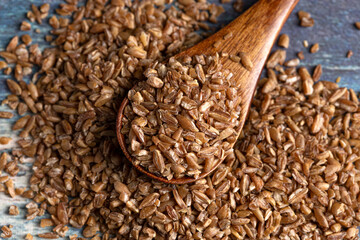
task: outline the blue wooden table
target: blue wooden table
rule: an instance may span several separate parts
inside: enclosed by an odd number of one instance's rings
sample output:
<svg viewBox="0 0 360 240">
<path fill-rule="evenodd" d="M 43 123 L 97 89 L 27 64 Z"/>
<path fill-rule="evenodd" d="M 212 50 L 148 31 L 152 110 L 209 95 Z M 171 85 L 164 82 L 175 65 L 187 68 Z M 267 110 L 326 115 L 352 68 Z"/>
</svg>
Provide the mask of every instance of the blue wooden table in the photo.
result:
<svg viewBox="0 0 360 240">
<path fill-rule="evenodd" d="M 323 68 L 322 80 L 335 81 L 336 77 L 341 77 L 340 85 L 352 88 L 360 92 L 360 31 L 354 27 L 354 22 L 360 21 L 360 0 L 300 0 L 300 2 L 284 27 L 282 32 L 287 33 L 290 37 L 290 42 L 291 46 L 288 52 L 288 59 L 296 57 L 296 53 L 300 51 L 304 51 L 305 59 L 301 64 L 312 69 L 316 64 L 321 64 Z M 4 49 L 11 38 L 16 34 L 21 35 L 26 33 L 18 31 L 20 24 L 26 18 L 26 13 L 30 8 L 32 3 L 38 6 L 46 2 L 51 4 L 52 9 L 62 2 L 59 0 L 0 0 L 0 50 Z M 11 199 L 0 192 L 0 226 L 10 224 L 14 225 L 12 239 L 24 239 L 26 233 L 36 234 L 49 231 L 49 229 L 39 229 L 39 218 L 32 221 L 26 221 L 24 216 L 26 211 L 24 206 L 28 201 L 24 199 L 20 198 Z M 44 36 L 48 33 L 49 27 L 44 23 L 41 27 L 34 23 L 31 31 L 27 32 L 33 38 L 33 42 L 37 42 L 40 46 L 45 44 Z M 299 27 L 296 13 L 300 10 L 307 11 L 311 13 L 315 21 L 315 26 L 310 28 Z M 31 166 L 31 159 L 21 166 L 21 171 L 15 181 L 16 187 L 25 187 L 30 174 Z M 228 13 L 221 15 L 218 23 L 214 27 L 219 28 L 236 17 L 239 13 L 233 12 L 231 4 L 223 4 Z M 10 136 L 10 128 L 12 121 L 0 119 L 0 136 Z M 4 99 L 4 97 L 8 92 L 5 81 L 9 77 L 0 73 L 0 100 Z M 305 48 L 303 44 L 304 39 L 308 41 L 310 46 L 315 43 L 320 43 L 320 51 L 314 54 L 309 54 L 309 48 Z M 8 215 L 8 207 L 12 204 L 17 205 L 20 209 L 20 215 L 15 217 Z M 253 0 L 244 0 L 246 9 L 256 1 Z M 350 59 L 346 58 L 346 54 L 348 50 L 352 50 L 354 54 Z M 79 230 L 71 229 L 67 235 L 76 233 L 79 234 Z M 12 144 L 5 146 L 0 146 L 0 150 L 9 149 Z M 5 107 L 0 107 L 0 110 L 10 110 Z M 41 33 L 36 33 L 34 29 L 40 29 Z M 219 3 L 219 0 L 211 0 L 211 2 Z"/>
</svg>

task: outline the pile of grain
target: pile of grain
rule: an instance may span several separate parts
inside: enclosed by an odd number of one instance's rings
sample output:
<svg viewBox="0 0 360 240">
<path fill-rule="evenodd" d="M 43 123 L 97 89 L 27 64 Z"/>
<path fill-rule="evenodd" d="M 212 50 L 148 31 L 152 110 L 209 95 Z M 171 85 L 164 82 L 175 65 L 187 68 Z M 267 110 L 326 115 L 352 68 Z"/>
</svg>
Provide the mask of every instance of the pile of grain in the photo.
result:
<svg viewBox="0 0 360 240">
<path fill-rule="evenodd" d="M 130 91 L 128 95 L 131 104 L 125 109 L 125 125 L 121 131 L 128 137 L 127 142 L 130 152 L 134 158 L 134 164 L 140 165 L 151 172 L 170 179 L 174 178 L 191 177 L 198 178 L 199 174 L 208 172 L 223 159 L 232 152 L 232 147 L 238 138 L 235 129 L 239 126 L 240 100 L 236 83 L 231 72 L 222 68 L 220 57 L 216 55 L 206 57 L 202 56 L 186 57 L 180 62 L 172 57 L 167 64 L 156 64 L 147 69 L 144 74 L 147 80 L 138 84 L 136 88 Z"/>
<path fill-rule="evenodd" d="M 0 159 L 0 170 L 15 176 L 19 170 L 17 166 L 24 156 L 35 158 L 29 190 L 15 188 L 13 180 L 1 175 L 0 191 L 5 191 L 12 197 L 20 195 L 34 200 L 26 206 L 28 221 L 49 212 L 51 218 L 41 221 L 41 226 L 55 226 L 52 232 L 37 235 L 42 238 L 54 239 L 65 236 L 70 226 L 83 228 L 83 235 L 94 240 L 103 239 L 289 239 L 356 239 L 360 218 L 359 203 L 360 117 L 358 111 L 359 102 L 354 92 L 330 82 L 316 82 L 305 68 L 297 68 L 299 58 L 285 62 L 286 54 L 283 50 L 276 51 L 267 61 L 268 77 L 261 80 L 246 124 L 233 153 L 229 154 L 213 175 L 189 185 L 175 186 L 153 181 L 137 172 L 120 153 L 115 134 L 115 117 L 121 98 L 138 80 L 146 80 L 142 72 L 153 64 L 197 42 L 201 38 L 194 31 L 201 27 L 206 28 L 205 20 L 214 21 L 223 9 L 205 1 L 179 0 L 178 7 L 165 8 L 164 1 L 141 1 L 113 0 L 109 2 L 88 0 L 85 6 L 79 7 L 76 0 L 69 0 L 56 11 L 62 16 L 73 15 L 72 22 L 63 17 L 50 17 L 56 47 L 42 51 L 26 37 L 23 45 L 15 39 L 1 55 L 6 61 L 1 63 L 7 73 L 13 70 L 6 64 L 15 64 L 14 71 L 15 80 L 6 81 L 12 93 L 3 102 L 25 115 L 16 122 L 12 129 L 20 131 L 19 149 L 13 149 L 11 156 L 4 153 Z M 28 84 L 22 78 L 30 73 L 32 65 L 41 66 Z M 33 8 L 30 18 L 41 20 L 46 11 Z M 1 238 L 11 236 L 11 226 L 3 226 Z M 1 113 L 3 117 L 11 118 L 13 114 Z M 11 207 L 11 214 L 17 215 L 17 210 Z M 316 81 L 321 73 L 318 69 Z M 26 239 L 33 239 L 29 233 Z"/>
</svg>

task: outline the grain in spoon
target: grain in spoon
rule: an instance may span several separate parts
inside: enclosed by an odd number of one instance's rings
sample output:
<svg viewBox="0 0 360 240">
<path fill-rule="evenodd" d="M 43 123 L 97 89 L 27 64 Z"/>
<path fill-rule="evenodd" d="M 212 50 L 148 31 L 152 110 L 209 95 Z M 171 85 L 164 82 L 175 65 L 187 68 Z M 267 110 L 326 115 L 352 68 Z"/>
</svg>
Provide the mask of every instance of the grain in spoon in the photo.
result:
<svg viewBox="0 0 360 240">
<path fill-rule="evenodd" d="M 214 60 L 219 53 L 230 55 L 226 58 L 221 58 L 221 69 L 231 71 L 232 77 L 237 90 L 239 113 L 236 126 L 234 129 L 237 138 L 240 133 L 245 121 L 258 80 L 267 57 L 268 56 L 277 36 L 286 20 L 299 0 L 260 0 L 243 14 L 218 32 L 194 46 L 176 55 L 170 61 L 177 61 L 174 59 L 185 59 L 189 56 L 193 57 L 200 56 L 211 56 Z M 221 156 L 212 164 L 211 169 L 207 169 L 195 177 L 185 177 L 168 179 L 158 174 L 151 173 L 146 169 L 139 165 L 129 153 L 125 137 L 122 133 L 121 129 L 123 124 L 124 112 L 129 106 L 129 99 L 125 98 L 120 107 L 117 120 L 117 136 L 121 147 L 128 160 L 131 161 L 138 170 L 157 180 L 173 184 L 183 184 L 193 182 L 208 175 L 216 169 L 225 158 L 226 154 L 220 154 Z M 166 155 L 171 159 L 171 154 L 166 149 L 162 149 L 162 153 Z M 155 145 L 150 147 L 157 152 L 161 152 Z M 141 137 L 137 136 L 140 141 L 144 141 Z M 145 158 L 151 152 L 147 152 L 144 157 Z M 177 117 L 177 121 L 183 121 Z M 232 147 L 235 141 L 232 141 Z M 242 64 L 238 63 L 239 59 Z"/>
</svg>

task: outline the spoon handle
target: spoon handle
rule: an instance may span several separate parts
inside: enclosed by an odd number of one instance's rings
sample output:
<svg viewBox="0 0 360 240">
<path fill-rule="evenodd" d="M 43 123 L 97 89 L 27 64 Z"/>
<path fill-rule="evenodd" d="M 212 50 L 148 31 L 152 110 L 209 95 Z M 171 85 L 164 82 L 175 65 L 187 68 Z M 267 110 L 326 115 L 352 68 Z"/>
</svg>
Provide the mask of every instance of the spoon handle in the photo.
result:
<svg viewBox="0 0 360 240">
<path fill-rule="evenodd" d="M 259 77 L 267 57 L 275 41 L 277 36 L 290 13 L 293 9 L 299 0 L 260 0 L 243 14 L 217 33 L 185 51 L 178 54 L 175 57 L 191 56 L 203 54 L 208 55 L 212 55 L 218 52 L 224 52 L 236 55 L 240 52 L 247 53 L 253 64 L 253 68 L 249 71 L 243 67 L 240 63 L 236 63 L 228 59 L 223 61 L 224 69 L 230 69 L 236 78 L 236 82 L 240 90 L 239 94 L 241 101 L 241 111 L 238 131 L 239 135 L 245 121 L 246 117 L 256 86 Z M 120 107 L 117 119 L 117 136 L 121 147 L 126 157 L 132 162 L 132 159 L 127 150 L 125 139 L 121 131 L 124 108 L 128 105 L 129 101 L 126 97 Z M 190 177 L 170 180 L 155 175 L 147 171 L 139 165 L 134 165 L 138 170 L 152 178 L 166 183 L 175 184 L 184 184 L 196 181 L 196 179 Z M 199 179 L 207 176 L 217 168 L 223 160 L 222 158 L 209 172 L 203 172 L 199 177 Z M 220 40 L 220 44 L 213 45 Z"/>
<path fill-rule="evenodd" d="M 244 96 L 243 103 L 250 103 L 257 84 L 258 79 L 264 66 L 266 60 L 271 50 L 282 27 L 299 0 L 260 0 L 245 12 L 229 24 L 213 35 L 194 46 L 178 54 L 176 57 L 191 56 L 202 54 L 212 55 L 216 53 L 224 52 L 230 55 L 237 55 L 241 52 L 246 53 L 253 65 L 251 71 L 246 70 L 241 64 L 233 62 L 229 59 L 223 62 L 224 68 L 231 69 L 232 73 L 236 76 L 237 86 L 244 90 Z M 219 42 L 220 40 L 220 44 L 215 44 Z"/>
<path fill-rule="evenodd" d="M 186 55 L 193 56 L 199 54 L 213 54 L 216 52 L 225 52 L 229 54 L 236 54 L 241 51 L 248 53 L 250 57 L 255 57 L 252 62 L 256 62 L 259 58 L 265 60 L 267 54 L 263 53 L 270 50 L 275 40 L 283 25 L 299 0 L 259 0 L 259 1 L 237 18 L 216 33 L 190 48 L 178 54 L 177 56 L 182 56 Z M 215 44 L 219 42 L 219 45 Z"/>
<path fill-rule="evenodd" d="M 299 0 L 260 0 L 240 16 L 228 25 L 213 35 L 185 51 L 178 54 L 177 57 L 198 55 L 203 54 L 208 55 L 212 55 L 216 53 L 225 52 L 231 55 L 237 55 L 241 52 L 246 53 L 253 65 L 252 69 L 249 71 L 240 64 L 227 59 L 223 63 L 224 69 L 231 69 L 237 85 L 239 89 L 238 93 L 241 100 L 240 104 L 241 108 L 239 123 L 237 130 L 239 136 L 245 122 L 248 112 L 257 84 L 258 80 L 267 58 L 271 50 L 282 27 Z M 193 178 L 176 179 L 175 184 L 181 184 L 193 182 Z M 205 177 L 216 169 L 223 161 L 219 161 L 210 172 L 201 174 L 200 178 Z M 214 44 L 218 42 L 219 40 L 221 44 Z"/>
<path fill-rule="evenodd" d="M 253 67 L 251 71 L 247 71 L 243 68 L 228 66 L 231 69 L 238 72 L 233 72 L 238 79 L 238 85 L 244 88 L 255 89 L 257 80 L 260 75 L 266 60 L 271 50 L 282 27 L 299 0 L 260 0 L 251 8 L 222 30 L 228 32 L 233 32 L 234 36 L 221 50 L 229 53 L 230 54 L 236 54 L 239 52 L 245 52 L 251 60 L 253 64 Z M 246 81 L 246 79 L 251 80 L 252 81 Z"/>
</svg>

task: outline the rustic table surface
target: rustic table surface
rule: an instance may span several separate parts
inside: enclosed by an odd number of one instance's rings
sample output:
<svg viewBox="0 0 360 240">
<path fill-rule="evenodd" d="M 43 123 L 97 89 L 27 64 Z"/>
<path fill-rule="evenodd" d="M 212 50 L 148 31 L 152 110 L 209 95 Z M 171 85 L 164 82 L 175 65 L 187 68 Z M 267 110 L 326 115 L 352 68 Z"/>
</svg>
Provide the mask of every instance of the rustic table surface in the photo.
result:
<svg viewBox="0 0 360 240">
<path fill-rule="evenodd" d="M 318 64 L 322 64 L 323 70 L 323 75 L 322 80 L 335 81 L 336 77 L 341 77 L 340 85 L 360 91 L 360 31 L 354 27 L 354 22 L 360 21 L 360 0 L 300 0 L 300 2 L 284 27 L 282 31 L 290 36 L 291 49 L 288 53 L 288 59 L 294 58 L 299 51 L 304 51 L 305 55 L 305 60 L 301 63 L 311 69 Z M 15 34 L 21 35 L 25 33 L 18 31 L 20 24 L 26 17 L 26 13 L 30 8 L 32 3 L 38 6 L 46 2 L 51 4 L 52 9 L 62 2 L 61 0 L 0 0 L 0 50 L 3 50 L 6 45 Z M 12 199 L 0 192 L 0 226 L 9 224 L 13 225 L 13 237 L 10 239 L 24 239 L 26 233 L 36 234 L 49 231 L 49 229 L 43 229 L 39 228 L 39 218 L 32 221 L 26 221 L 24 216 L 26 211 L 25 204 L 29 201 L 19 197 Z M 25 164 L 21 164 L 21 170 L 15 181 L 16 187 L 26 187 L 31 171 L 31 164 L 32 160 L 28 159 Z M 40 27 L 38 24 L 33 24 L 32 29 L 28 34 L 32 35 L 33 41 L 41 45 L 45 44 L 44 37 L 50 28 L 44 24 Z M 300 9 L 311 13 L 315 21 L 315 26 L 311 28 L 303 28 L 298 26 L 298 20 L 296 14 Z M 222 15 L 215 27 L 220 27 L 227 23 L 236 17 L 239 13 L 233 12 L 231 4 L 223 4 L 228 13 Z M 12 136 L 16 141 L 16 135 L 10 132 L 12 123 L 16 119 L 8 120 L 0 119 L 0 136 Z M 9 93 L 5 83 L 6 79 L 11 77 L 0 73 L 0 102 Z M 309 49 L 303 46 L 304 39 L 308 41 L 310 45 L 318 42 L 320 45 L 320 51 L 314 54 L 309 54 Z M 8 207 L 12 204 L 17 205 L 20 209 L 20 215 L 15 217 L 8 215 Z M 5 151 L 15 145 L 13 140 L 11 143 L 5 146 L 0 146 L 0 151 Z M 244 0 L 246 9 L 256 1 L 253 0 Z M 352 50 L 355 54 L 349 59 L 345 57 L 348 50 Z M 67 235 L 76 233 L 79 234 L 79 230 L 71 229 Z M 209 0 L 218 4 L 220 0 Z M 36 33 L 34 29 L 40 29 L 41 33 Z M 10 110 L 2 106 L 0 110 Z"/>
</svg>

